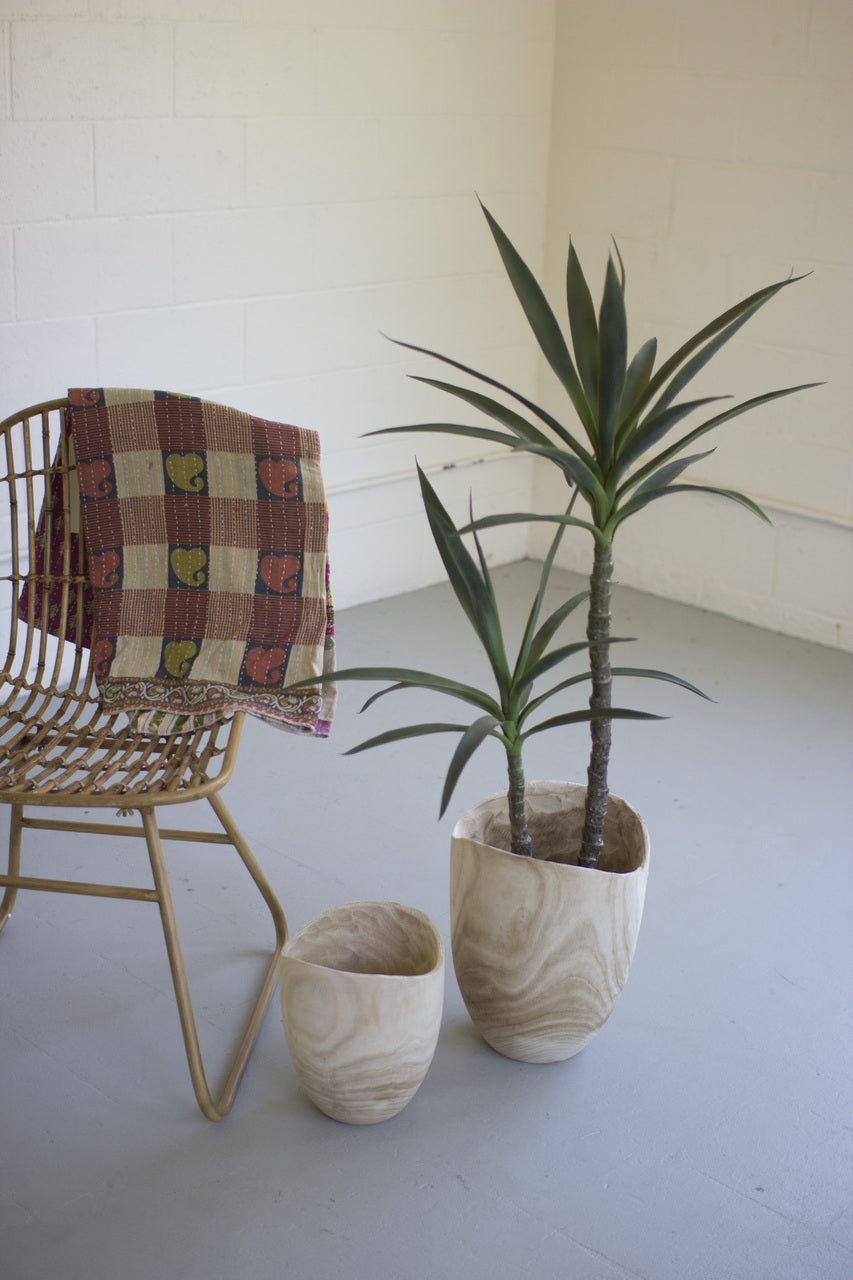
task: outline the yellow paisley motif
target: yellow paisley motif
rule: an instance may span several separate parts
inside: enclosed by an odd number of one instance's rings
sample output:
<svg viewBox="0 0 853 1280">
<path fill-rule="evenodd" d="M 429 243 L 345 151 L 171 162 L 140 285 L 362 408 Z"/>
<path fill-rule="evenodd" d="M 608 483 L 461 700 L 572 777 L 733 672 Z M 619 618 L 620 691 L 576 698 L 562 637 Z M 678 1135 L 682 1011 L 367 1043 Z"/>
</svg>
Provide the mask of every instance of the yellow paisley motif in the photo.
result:
<svg viewBox="0 0 853 1280">
<path fill-rule="evenodd" d="M 186 677 L 189 672 L 192 661 L 198 653 L 198 646 L 194 641 L 190 640 L 174 641 L 167 644 L 164 649 L 164 664 L 169 674 L 176 678 Z"/>
<path fill-rule="evenodd" d="M 199 453 L 191 452 L 189 453 L 173 453 L 168 455 L 165 463 L 166 471 L 173 484 L 187 492 L 200 492 L 204 487 L 204 459 Z"/>
<path fill-rule="evenodd" d="M 172 569 L 176 577 L 187 586 L 200 587 L 204 586 L 206 579 L 205 569 L 208 559 L 207 554 L 203 548 L 177 548 L 172 551 L 170 559 Z"/>
</svg>

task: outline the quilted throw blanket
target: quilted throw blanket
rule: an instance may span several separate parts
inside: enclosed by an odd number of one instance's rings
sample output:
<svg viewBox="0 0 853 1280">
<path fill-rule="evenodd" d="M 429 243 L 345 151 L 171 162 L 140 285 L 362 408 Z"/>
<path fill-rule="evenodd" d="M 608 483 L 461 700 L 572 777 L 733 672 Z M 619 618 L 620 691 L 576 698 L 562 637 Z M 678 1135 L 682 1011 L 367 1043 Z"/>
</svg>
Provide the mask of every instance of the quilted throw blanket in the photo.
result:
<svg viewBox="0 0 853 1280">
<path fill-rule="evenodd" d="M 94 668 L 101 702 L 107 712 L 130 712 L 139 731 L 162 734 L 203 725 L 243 710 L 284 729 L 324 736 L 329 732 L 336 697 L 331 683 L 288 693 L 286 686 L 334 669 L 334 624 L 328 581 L 326 504 L 319 461 L 319 438 L 314 432 L 265 420 L 201 399 L 155 391 L 98 388 L 70 391 L 69 421 L 74 445 L 90 578 L 94 593 Z"/>
<path fill-rule="evenodd" d="M 34 624 L 47 632 L 73 644 L 77 642 L 79 617 L 79 639 L 82 647 L 90 648 L 93 619 L 93 592 L 88 580 L 73 585 L 67 596 L 64 629 L 62 623 L 64 547 L 67 540 L 69 547 L 69 562 L 67 569 L 73 575 L 83 576 L 85 572 L 85 552 L 74 517 L 79 515 L 79 505 L 74 494 L 69 493 L 69 513 L 64 511 L 62 478 L 60 472 L 61 454 L 58 448 L 47 484 L 42 508 L 34 537 L 34 554 L 32 572 L 40 578 L 47 573 L 56 580 L 53 585 L 31 591 L 29 582 L 25 582 L 18 601 L 18 618 L 27 623 L 32 608 Z M 70 520 L 70 528 L 66 530 L 66 519 Z"/>
</svg>

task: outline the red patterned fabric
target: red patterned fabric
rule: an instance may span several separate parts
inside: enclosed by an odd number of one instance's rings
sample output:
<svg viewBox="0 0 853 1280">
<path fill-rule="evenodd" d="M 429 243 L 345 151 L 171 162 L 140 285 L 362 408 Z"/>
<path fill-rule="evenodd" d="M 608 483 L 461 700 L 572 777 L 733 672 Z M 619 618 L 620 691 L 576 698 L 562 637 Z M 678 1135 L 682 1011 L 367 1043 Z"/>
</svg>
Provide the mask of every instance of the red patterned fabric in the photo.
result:
<svg viewBox="0 0 853 1280">
<path fill-rule="evenodd" d="M 243 710 L 284 728 L 321 735 L 328 734 L 335 698 L 331 684 L 289 694 L 284 686 L 333 669 L 333 614 L 328 590 L 327 513 L 319 460 L 319 439 L 315 432 L 258 418 L 208 401 L 166 393 L 97 388 L 70 392 L 70 415 L 91 581 L 94 589 L 95 675 L 104 708 L 144 714 L 140 727 L 166 733 L 173 717 L 194 717 L 194 723 Z"/>
<path fill-rule="evenodd" d="M 50 584 L 25 582 L 18 601 L 18 616 L 28 623 L 31 595 L 34 623 L 52 635 L 60 637 L 63 585 L 61 579 L 65 571 L 64 550 L 66 535 L 66 519 L 63 502 L 61 460 L 58 449 L 47 486 L 47 492 L 35 533 L 33 562 L 29 573 L 39 580 L 45 575 L 58 580 Z M 77 638 L 78 612 L 82 620 L 80 642 L 85 648 L 90 648 L 93 622 L 93 593 L 89 581 L 71 583 L 69 587 L 65 626 L 60 638 L 76 644 Z M 71 532 L 69 536 L 69 560 L 67 572 L 71 578 L 85 576 L 85 560 L 81 539 L 77 533 Z"/>
</svg>

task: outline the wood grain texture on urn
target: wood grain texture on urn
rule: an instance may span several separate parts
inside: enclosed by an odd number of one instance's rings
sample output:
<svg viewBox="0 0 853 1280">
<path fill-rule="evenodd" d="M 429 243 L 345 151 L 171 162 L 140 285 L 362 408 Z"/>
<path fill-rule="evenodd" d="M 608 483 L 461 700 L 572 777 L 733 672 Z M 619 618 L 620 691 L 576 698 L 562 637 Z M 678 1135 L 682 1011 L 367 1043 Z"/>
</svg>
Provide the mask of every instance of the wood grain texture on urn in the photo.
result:
<svg viewBox="0 0 853 1280">
<path fill-rule="evenodd" d="M 451 906 L 453 958 L 457 979 L 471 1018 L 485 1041 L 503 1055 L 526 1062 L 555 1062 L 571 1057 L 588 1043 L 610 1015 L 626 981 L 635 950 L 645 896 L 649 851 L 648 832 L 636 811 L 616 796 L 609 796 L 603 857 L 599 869 L 584 868 L 559 859 L 575 856 L 580 844 L 585 788 L 570 783 L 529 783 L 526 796 L 535 857 L 521 857 L 510 853 L 505 793 L 485 800 L 460 819 L 453 831 L 451 861 Z"/>
<path fill-rule="evenodd" d="M 281 1000 L 283 1023 L 292 1063 L 306 1093 L 320 1110 L 336 1120 L 354 1124 L 372 1124 L 392 1117 L 406 1105 L 422 1083 L 434 1054 L 441 1022 L 444 988 L 444 953 L 440 935 L 431 920 L 421 911 L 392 902 L 356 902 L 329 909 L 298 931 L 286 946 L 281 965 Z"/>
</svg>

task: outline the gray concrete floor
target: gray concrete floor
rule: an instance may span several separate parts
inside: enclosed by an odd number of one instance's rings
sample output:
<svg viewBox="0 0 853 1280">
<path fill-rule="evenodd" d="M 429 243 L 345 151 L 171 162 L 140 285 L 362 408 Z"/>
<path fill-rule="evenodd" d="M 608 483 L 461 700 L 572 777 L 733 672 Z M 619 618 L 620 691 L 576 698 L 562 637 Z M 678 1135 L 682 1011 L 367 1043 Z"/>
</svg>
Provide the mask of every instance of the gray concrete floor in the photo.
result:
<svg viewBox="0 0 853 1280">
<path fill-rule="evenodd" d="M 326 1119 L 306 1102 L 288 1061 L 277 1005 L 272 1007 L 231 1117 L 213 1126 L 194 1109 L 155 908 L 47 894 L 22 894 L 0 944 L 0 1271 L 6 1280 L 325 1280 L 340 1276 L 360 1280 L 623 1280 L 847 1280 L 853 1272 L 850 1139 L 851 675 L 851 657 L 627 590 L 616 591 L 616 633 L 641 637 L 624 660 L 678 671 L 714 696 L 716 705 L 652 683 L 625 690 L 625 702 L 671 715 L 665 723 L 616 725 L 611 786 L 641 810 L 652 835 L 652 864 L 646 912 L 632 976 L 611 1020 L 587 1050 L 565 1064 L 529 1067 L 499 1057 L 472 1032 L 449 965 L 444 1024 L 435 1060 L 423 1088 L 400 1116 L 377 1127 L 351 1128 Z M 447 849 L 452 816 L 435 821 L 450 740 L 433 738 L 344 759 L 343 748 L 425 709 L 416 694 L 386 699 L 356 723 L 364 686 L 345 686 L 332 740 L 306 743 L 250 721 L 235 777 L 224 794 L 280 894 L 293 929 L 332 904 L 360 898 L 393 898 L 427 910 L 448 940 Z M 237 1026 L 267 928 L 245 878 L 220 849 L 176 844 L 168 853 L 204 1046 L 212 1061 Z M 480 666 L 444 587 L 347 611 L 338 618 L 341 663 L 402 661 L 474 678 Z M 29 873 L 146 882 L 142 844 L 29 834 Z M 582 778 L 586 753 L 583 729 L 531 742 L 528 777 Z M 503 785 L 501 753 L 490 744 L 463 779 L 454 813 Z M 536 570 L 529 564 L 496 571 L 504 601 L 527 600 Z M 559 573 L 558 590 L 578 589 L 578 579 Z"/>
</svg>

